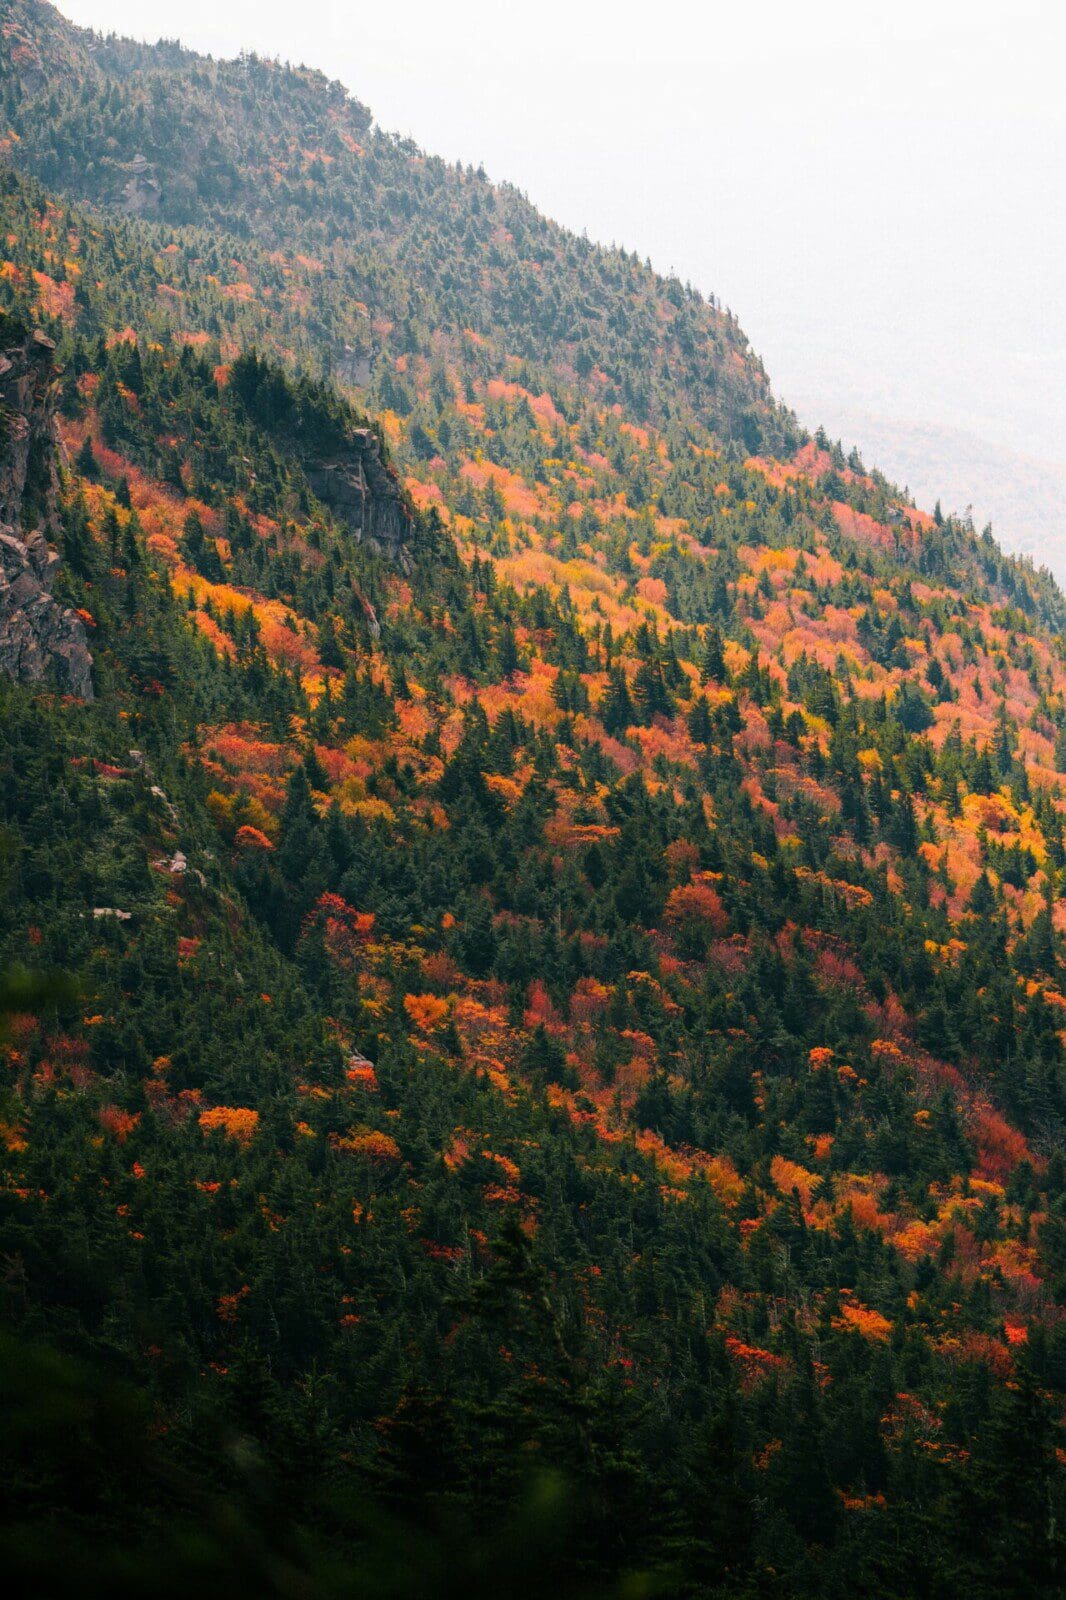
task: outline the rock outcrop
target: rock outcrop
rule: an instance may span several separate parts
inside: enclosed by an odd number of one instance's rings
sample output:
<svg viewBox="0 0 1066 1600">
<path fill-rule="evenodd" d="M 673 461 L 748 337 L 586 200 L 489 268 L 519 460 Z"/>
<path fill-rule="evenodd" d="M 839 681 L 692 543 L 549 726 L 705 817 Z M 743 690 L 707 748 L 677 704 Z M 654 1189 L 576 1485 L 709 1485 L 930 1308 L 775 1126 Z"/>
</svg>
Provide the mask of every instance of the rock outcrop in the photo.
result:
<svg viewBox="0 0 1066 1600">
<path fill-rule="evenodd" d="M 51 593 L 60 558 L 45 536 L 57 530 L 57 443 L 54 425 L 54 343 L 37 331 L 20 343 L 0 352 L 0 672 L 21 681 L 54 684 L 58 689 L 87 700 L 92 698 L 92 663 L 83 622 L 76 612 L 61 605 Z"/>
<path fill-rule="evenodd" d="M 77 613 L 60 605 L 49 591 L 59 559 L 38 531 L 21 540 L 6 528 L 0 527 L 0 672 L 24 682 L 49 683 L 84 700 L 92 700 L 92 664 L 83 623 Z"/>
<path fill-rule="evenodd" d="M 55 392 L 54 343 L 39 331 L 34 331 L 18 344 L 0 351 L 0 522 L 18 530 L 29 515 L 46 524 L 55 514 L 57 482 L 54 400 Z"/>
<path fill-rule="evenodd" d="M 384 462 L 377 436 L 371 429 L 355 429 L 350 433 L 351 451 L 344 456 L 312 463 L 305 469 L 309 484 L 316 496 L 347 524 L 357 539 L 368 541 L 406 569 L 408 562 L 405 545 L 412 528 L 411 514 L 396 473 Z"/>
<path fill-rule="evenodd" d="M 153 218 L 160 216 L 162 200 L 162 188 L 154 169 L 143 154 L 137 154 L 132 162 L 122 166 L 122 172 L 127 175 L 121 185 L 119 208 L 128 215 Z"/>
</svg>

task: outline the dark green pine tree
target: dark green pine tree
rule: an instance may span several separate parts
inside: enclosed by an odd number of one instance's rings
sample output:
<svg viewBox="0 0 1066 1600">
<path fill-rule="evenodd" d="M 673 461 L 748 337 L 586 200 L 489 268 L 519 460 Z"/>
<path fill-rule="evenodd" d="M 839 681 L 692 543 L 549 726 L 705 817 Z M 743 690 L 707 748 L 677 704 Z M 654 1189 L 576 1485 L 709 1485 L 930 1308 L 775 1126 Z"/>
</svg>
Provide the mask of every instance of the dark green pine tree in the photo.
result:
<svg viewBox="0 0 1066 1600">
<path fill-rule="evenodd" d="M 614 737 L 621 737 L 634 722 L 636 713 L 624 671 L 620 664 L 611 668 L 606 692 L 600 708 L 600 718 L 607 732 Z"/>
</svg>

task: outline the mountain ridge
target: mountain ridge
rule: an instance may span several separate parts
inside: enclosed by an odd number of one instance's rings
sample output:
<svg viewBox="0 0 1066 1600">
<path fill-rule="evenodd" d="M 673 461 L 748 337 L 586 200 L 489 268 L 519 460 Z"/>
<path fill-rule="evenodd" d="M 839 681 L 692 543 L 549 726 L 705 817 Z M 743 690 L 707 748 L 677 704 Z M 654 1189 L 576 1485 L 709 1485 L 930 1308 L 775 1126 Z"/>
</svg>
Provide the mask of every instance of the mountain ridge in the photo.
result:
<svg viewBox="0 0 1066 1600">
<path fill-rule="evenodd" d="M 326 212 L 335 246 L 340 221 L 352 217 L 352 201 L 335 191 L 341 181 L 366 194 L 363 168 L 381 166 L 384 184 L 419 177 L 432 204 L 454 213 L 466 232 L 474 228 L 491 249 L 494 228 L 505 246 L 511 220 L 520 234 L 534 228 L 534 256 L 506 289 L 490 286 L 491 304 L 507 329 L 525 326 L 507 318 L 511 301 L 547 311 L 551 339 L 565 339 L 574 296 L 559 298 L 558 282 L 540 283 L 561 248 L 579 272 L 594 267 L 580 291 L 621 324 L 615 333 L 625 340 L 616 287 L 604 270 L 650 285 L 668 285 L 625 253 L 592 246 L 544 219 L 516 191 L 494 187 L 469 169 L 453 168 L 371 127 L 370 113 L 343 88 L 320 74 L 247 57 L 220 64 L 168 45 L 162 57 L 132 42 L 97 40 L 93 52 L 80 51 L 88 72 L 81 93 L 127 96 L 123 110 L 109 106 L 108 137 L 102 144 L 86 124 L 92 104 L 69 110 L 78 125 L 56 146 L 61 115 L 53 104 L 73 66 L 63 45 L 53 48 L 59 64 L 36 76 L 29 94 L 16 71 L 8 77 L 9 112 L 20 138 L 8 155 L 52 185 L 82 198 L 120 200 L 122 178 L 139 155 L 159 174 L 166 192 L 161 214 L 179 222 L 223 218 L 235 187 L 252 202 L 259 225 L 273 241 L 286 226 L 286 211 L 304 221 L 309 203 Z M 702 385 L 692 338 L 709 337 L 712 348 L 737 351 L 741 385 L 737 400 L 730 399 L 728 362 L 720 371 L 730 415 L 742 416 L 746 402 L 767 407 L 766 378 L 732 319 L 671 279 L 669 300 L 660 299 L 657 315 L 684 325 L 668 351 Z M 245 97 L 251 90 L 280 104 L 307 124 L 300 130 L 312 150 L 321 146 L 319 162 L 298 152 L 292 182 L 279 182 L 278 168 L 294 154 L 260 131 L 236 160 L 232 146 Z M 172 105 L 165 114 L 151 103 L 151 64 L 162 58 L 166 70 L 210 75 L 213 92 L 224 93 L 233 112 L 229 127 L 210 107 L 180 123 L 181 110 Z M 386 211 L 378 203 L 364 223 L 378 241 L 407 238 L 402 210 Z M 452 330 L 460 333 L 478 296 L 457 311 L 454 289 L 438 281 L 434 286 Z M 51 8 L 26 0 L 17 0 L 9 27 L 22 26 L 28 34 Z M 656 349 L 655 324 L 644 314 L 632 342 L 644 352 Z M 47 114 L 21 125 L 31 101 L 42 93 Z M 80 37 L 80 30 L 63 30 L 53 11 L 49 37 Z M 372 131 L 367 153 L 357 142 Z M 114 59 L 115 73 L 109 80 L 104 69 Z M 261 204 L 267 191 L 274 190 L 271 206 Z M 530 357 L 534 346 L 510 353 Z"/>
</svg>

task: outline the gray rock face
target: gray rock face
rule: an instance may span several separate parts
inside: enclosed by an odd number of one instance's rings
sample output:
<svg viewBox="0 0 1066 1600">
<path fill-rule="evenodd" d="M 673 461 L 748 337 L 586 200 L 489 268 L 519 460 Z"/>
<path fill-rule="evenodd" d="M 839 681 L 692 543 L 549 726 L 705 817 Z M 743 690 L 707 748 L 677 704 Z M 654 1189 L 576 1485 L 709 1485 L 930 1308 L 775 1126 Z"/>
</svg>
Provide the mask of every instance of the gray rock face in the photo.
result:
<svg viewBox="0 0 1066 1600">
<path fill-rule="evenodd" d="M 151 165 L 142 154 L 138 154 L 131 163 L 126 164 L 123 169 L 130 176 L 122 183 L 119 208 L 128 215 L 144 217 L 156 217 L 160 214 L 162 201 L 162 187 Z"/>
<path fill-rule="evenodd" d="M 23 682 L 54 683 L 58 689 L 87 701 L 93 699 L 91 658 L 82 621 L 75 612 L 58 604 L 49 591 L 60 559 L 39 532 L 29 533 L 23 541 L 11 529 L 0 526 L 0 672 Z"/>
<path fill-rule="evenodd" d="M 367 353 L 361 352 L 349 344 L 345 344 L 337 359 L 337 375 L 345 382 L 356 387 L 366 387 L 371 382 L 372 370 L 370 357 Z"/>
<path fill-rule="evenodd" d="M 315 495 L 347 524 L 358 540 L 367 540 L 406 569 L 408 564 L 405 545 L 412 526 L 410 512 L 396 475 L 383 461 L 377 437 L 371 429 L 357 429 L 351 433 L 352 450 L 342 458 L 316 462 L 306 469 L 308 481 Z"/>
<path fill-rule="evenodd" d="M 22 344 L 0 351 L 0 522 L 19 528 L 32 497 L 40 517 L 54 516 L 57 480 L 54 420 L 54 342 L 36 330 Z"/>
<path fill-rule="evenodd" d="M 60 559 L 41 529 L 56 532 L 57 444 L 54 427 L 54 345 L 41 333 L 32 333 L 23 344 L 0 352 L 0 672 L 24 682 L 54 684 L 61 691 L 92 700 L 92 661 L 83 624 L 77 613 L 57 603 L 51 592 Z M 22 531 L 31 519 L 39 525 Z"/>
</svg>

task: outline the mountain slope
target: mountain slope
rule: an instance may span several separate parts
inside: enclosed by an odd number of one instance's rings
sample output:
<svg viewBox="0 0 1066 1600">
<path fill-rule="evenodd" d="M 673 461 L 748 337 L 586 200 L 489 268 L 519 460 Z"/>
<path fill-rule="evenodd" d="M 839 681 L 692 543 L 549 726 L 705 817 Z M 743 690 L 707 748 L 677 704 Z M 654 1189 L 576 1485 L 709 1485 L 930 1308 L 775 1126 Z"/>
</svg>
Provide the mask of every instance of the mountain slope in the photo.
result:
<svg viewBox="0 0 1066 1600">
<path fill-rule="evenodd" d="M 943 504 L 968 513 L 977 526 L 990 519 L 994 528 L 1008 528 L 1014 548 L 1049 569 L 1061 586 L 1066 580 L 1066 534 L 1061 513 L 1066 496 L 1066 468 L 1061 461 L 1041 460 L 960 429 L 942 428 L 851 409 L 848 435 L 861 434 L 868 453 L 883 463 L 891 462 L 893 477 L 912 486 L 916 499 L 929 505 L 939 498 Z M 844 424 L 839 411 L 822 416 L 836 434 Z M 798 396 L 796 403 L 809 414 L 819 414 Z"/>
<path fill-rule="evenodd" d="M 119 40 L 94 40 L 34 0 L 15 0 L 5 27 L 9 42 L 2 85 L 15 163 L 70 195 L 174 223 L 201 224 L 314 263 L 317 356 L 357 374 L 384 352 L 439 348 L 467 336 L 489 338 L 496 362 L 509 358 L 541 364 L 609 404 L 622 399 L 642 419 L 684 395 L 685 411 L 757 446 L 787 438 L 790 423 L 770 405 L 764 372 L 732 319 L 675 281 L 665 282 L 624 252 L 602 250 L 547 221 L 518 193 L 446 164 L 374 129 L 367 109 L 321 75 L 251 58 L 217 64 L 170 45 L 150 49 Z M 240 261 L 217 262 L 227 276 Z"/>
<path fill-rule="evenodd" d="M 1062 1562 L 1061 1403 L 1066 1380 L 1062 907 L 1066 716 L 1062 596 L 1048 580 L 791 427 L 728 318 L 626 258 L 572 240 L 513 195 L 380 138 L 361 109 L 315 75 L 91 39 L 35 4 L 8 6 L 2 72 L 13 169 L 0 174 L 0 291 L 13 343 L 42 322 L 59 346 L 54 486 L 9 514 L 61 545 L 60 599 L 79 609 L 92 643 L 94 703 L 5 683 L 0 738 L 5 1184 L 0 1196 L 8 1382 L 0 1461 L 13 1505 L 3 1548 L 39 1588 L 87 1571 L 109 1593 L 207 1584 L 221 1593 L 630 1592 L 639 1581 L 676 1594 L 1023 1594 L 1054 1586 Z M 64 1429 L 34 1395 L 47 1381 L 78 1426 Z"/>
</svg>

